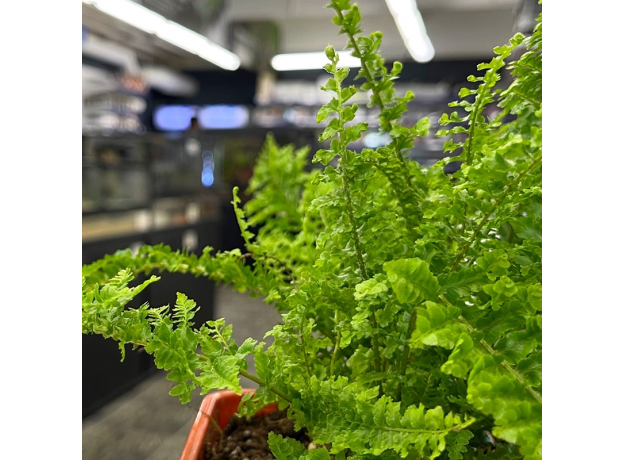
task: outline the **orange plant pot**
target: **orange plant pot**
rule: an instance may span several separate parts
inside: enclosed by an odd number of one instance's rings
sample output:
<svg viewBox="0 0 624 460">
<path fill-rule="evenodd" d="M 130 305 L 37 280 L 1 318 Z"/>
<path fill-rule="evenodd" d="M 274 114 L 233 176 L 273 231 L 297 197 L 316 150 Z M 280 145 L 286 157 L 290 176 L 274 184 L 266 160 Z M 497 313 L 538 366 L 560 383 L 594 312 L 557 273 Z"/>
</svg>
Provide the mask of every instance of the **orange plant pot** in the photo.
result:
<svg viewBox="0 0 624 460">
<path fill-rule="evenodd" d="M 230 417 L 238 412 L 238 406 L 243 396 L 227 390 L 221 390 L 207 395 L 203 400 L 200 409 L 192 426 L 181 456 L 179 460 L 202 460 L 204 457 L 204 449 L 206 438 L 210 442 L 214 442 L 218 435 L 218 431 L 211 425 L 211 417 L 213 422 L 218 424 L 221 429 L 225 428 Z M 271 404 L 258 411 L 257 416 L 262 416 L 277 410 L 277 404 Z M 254 389 L 243 389 L 241 393 L 252 393 Z"/>
</svg>

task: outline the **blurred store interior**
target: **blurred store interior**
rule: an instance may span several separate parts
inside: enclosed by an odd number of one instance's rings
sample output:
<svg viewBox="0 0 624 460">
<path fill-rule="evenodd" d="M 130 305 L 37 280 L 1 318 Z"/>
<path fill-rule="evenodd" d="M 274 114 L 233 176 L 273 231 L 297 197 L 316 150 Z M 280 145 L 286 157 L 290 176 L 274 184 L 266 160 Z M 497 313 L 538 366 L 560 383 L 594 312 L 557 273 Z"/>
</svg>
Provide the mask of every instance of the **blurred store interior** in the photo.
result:
<svg viewBox="0 0 624 460">
<path fill-rule="evenodd" d="M 341 51 L 346 43 L 331 20 L 332 12 L 324 7 L 328 0 L 82 0 L 82 180 L 83 264 L 116 250 L 160 243 L 199 253 L 207 245 L 222 251 L 243 245 L 230 203 L 234 185 L 245 191 L 257 155 L 268 132 L 272 132 L 280 144 L 310 145 L 310 156 L 322 145 L 316 140 L 324 127 L 316 124 L 316 112 L 328 95 L 319 89 L 327 75 L 313 55 L 300 56 L 296 53 L 320 53 L 329 43 Z M 418 143 L 409 155 L 425 165 L 443 157 L 444 138 L 434 138 L 436 122 L 479 63 L 491 58 L 493 47 L 506 43 L 516 31 L 530 31 L 540 8 L 536 0 L 359 0 L 365 32 L 384 31 L 382 53 L 388 63 L 399 59 L 405 67 L 396 84 L 397 92 L 413 91 L 416 95 L 405 118 L 414 123 L 424 115 L 432 118 L 432 134 Z M 91 419 L 154 372 L 154 365 L 146 354 L 128 353 L 124 363 L 120 363 L 117 345 L 92 336 L 83 336 L 83 418 Z M 202 305 L 201 321 L 228 314 L 228 305 L 216 305 L 217 290 L 209 281 L 167 274 L 144 294 L 144 300 L 161 305 L 172 301 L 176 291 L 183 291 Z M 387 134 L 379 133 L 375 110 L 361 106 L 358 117 L 369 122 L 370 130 L 354 148 L 375 147 L 390 141 Z M 429 46 L 419 49 L 408 47 L 413 30 L 408 11 L 418 11 Z M 367 102 L 367 93 L 355 97 Z"/>
</svg>

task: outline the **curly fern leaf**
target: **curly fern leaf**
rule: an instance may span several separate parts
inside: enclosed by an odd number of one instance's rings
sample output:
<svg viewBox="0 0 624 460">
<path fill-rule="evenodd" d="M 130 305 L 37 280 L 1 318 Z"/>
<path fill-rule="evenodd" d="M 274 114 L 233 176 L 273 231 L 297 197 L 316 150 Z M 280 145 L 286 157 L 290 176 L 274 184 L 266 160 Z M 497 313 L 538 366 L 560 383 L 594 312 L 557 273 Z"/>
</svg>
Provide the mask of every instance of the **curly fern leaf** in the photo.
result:
<svg viewBox="0 0 624 460">
<path fill-rule="evenodd" d="M 414 453 L 436 457 L 445 449 L 445 438 L 448 433 L 460 430 L 471 424 L 473 420 L 462 421 L 460 417 L 449 413 L 445 415 L 440 407 L 428 411 L 422 406 L 411 406 L 402 412 L 400 402 L 394 402 L 387 396 L 378 397 L 378 388 L 367 389 L 358 383 L 349 384 L 346 378 L 340 377 L 335 380 L 320 381 L 313 376 L 307 387 L 301 390 L 300 399 L 293 402 L 297 424 L 310 427 L 315 442 L 322 444 L 331 443 L 333 450 L 337 452 L 346 449 L 354 449 L 361 453 L 379 455 L 388 450 L 392 450 L 403 456 Z"/>
<path fill-rule="evenodd" d="M 302 457 L 306 451 L 306 447 L 299 442 L 291 438 L 284 438 L 283 436 L 272 433 L 269 433 L 268 444 L 276 460 L 287 460 L 298 459 Z"/>
<path fill-rule="evenodd" d="M 456 433 L 451 433 L 449 436 L 447 445 L 448 455 L 448 460 L 461 460 L 464 458 L 463 453 L 469 452 L 467 446 L 471 438 L 475 437 L 470 431 L 466 430 Z"/>
</svg>

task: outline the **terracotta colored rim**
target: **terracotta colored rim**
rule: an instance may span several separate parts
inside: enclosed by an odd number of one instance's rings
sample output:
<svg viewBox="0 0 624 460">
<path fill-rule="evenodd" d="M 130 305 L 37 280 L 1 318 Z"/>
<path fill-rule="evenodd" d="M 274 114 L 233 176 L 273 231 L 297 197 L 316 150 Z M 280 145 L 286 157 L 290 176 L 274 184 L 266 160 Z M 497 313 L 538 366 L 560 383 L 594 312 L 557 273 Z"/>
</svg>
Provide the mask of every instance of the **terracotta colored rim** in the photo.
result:
<svg viewBox="0 0 624 460">
<path fill-rule="evenodd" d="M 218 402 L 223 398 L 236 394 L 227 390 L 212 392 L 204 398 L 201 405 L 198 413 L 193 424 L 181 455 L 180 460 L 199 460 L 203 449 L 204 441 L 208 433 L 210 423 L 210 419 L 216 412 Z M 254 389 L 243 389 L 241 393 L 253 393 Z"/>
</svg>

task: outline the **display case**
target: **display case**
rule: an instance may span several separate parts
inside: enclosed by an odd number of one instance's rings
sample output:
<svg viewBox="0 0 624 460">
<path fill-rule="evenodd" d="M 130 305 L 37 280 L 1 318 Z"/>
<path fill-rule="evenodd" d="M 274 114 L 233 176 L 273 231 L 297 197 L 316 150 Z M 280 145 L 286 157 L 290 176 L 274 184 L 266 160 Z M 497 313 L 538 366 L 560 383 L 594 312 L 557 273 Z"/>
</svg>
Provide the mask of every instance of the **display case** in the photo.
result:
<svg viewBox="0 0 624 460">
<path fill-rule="evenodd" d="M 167 244 L 175 250 L 183 250 L 200 255 L 205 246 L 221 249 L 221 233 L 220 200 L 216 189 L 221 183 L 220 171 L 214 166 L 222 161 L 214 156 L 215 146 L 196 136 L 179 135 L 172 139 L 159 134 L 134 135 L 130 134 L 88 135 L 83 138 L 83 213 L 82 217 L 83 235 L 82 258 L 85 265 L 115 251 L 128 248 L 134 250 L 143 245 Z M 156 369 L 148 353 L 127 352 L 125 363 L 120 363 L 120 353 L 116 344 L 99 336 L 84 335 L 82 344 L 83 364 L 82 384 L 83 390 L 83 417 L 89 416 L 148 376 Z M 196 318 L 199 323 L 213 319 L 214 294 L 215 286 L 209 279 L 177 274 L 163 273 L 159 282 L 149 286 L 131 306 L 135 307 L 146 301 L 155 306 L 175 303 L 177 291 L 184 292 L 202 307 Z M 206 177 L 208 169 L 211 175 L 210 182 Z"/>
</svg>

